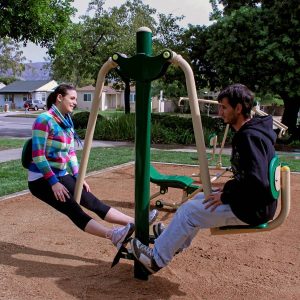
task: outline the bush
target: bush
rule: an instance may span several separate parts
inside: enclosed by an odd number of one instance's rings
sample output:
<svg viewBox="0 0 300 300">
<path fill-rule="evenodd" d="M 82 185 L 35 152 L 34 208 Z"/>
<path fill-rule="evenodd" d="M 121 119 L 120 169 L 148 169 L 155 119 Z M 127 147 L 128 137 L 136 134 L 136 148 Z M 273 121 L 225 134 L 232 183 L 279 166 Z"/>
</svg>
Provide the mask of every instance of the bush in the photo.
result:
<svg viewBox="0 0 300 300">
<path fill-rule="evenodd" d="M 90 113 L 91 112 L 85 111 L 81 112 L 79 112 L 73 115 L 72 118 L 74 124 L 74 128 L 77 130 L 78 129 L 86 129 L 87 127 L 89 117 Z M 103 116 L 98 114 L 97 119 L 97 123 L 101 122 L 99 121 L 106 119 Z"/>
<path fill-rule="evenodd" d="M 192 121 L 192 117 L 182 117 L 168 114 L 151 114 L 151 143 L 160 144 L 181 144 L 186 145 L 195 144 L 195 140 Z M 129 114 L 115 115 L 109 118 L 105 118 L 100 116 L 95 128 L 94 139 L 103 140 L 126 141 L 135 141 L 135 114 Z M 202 116 L 202 124 L 204 135 L 205 143 L 209 145 L 209 136 L 213 133 L 217 133 L 219 143 L 221 143 L 224 134 L 225 126 L 222 119 L 205 116 Z M 80 137 L 84 138 L 85 130 L 87 123 L 89 113 L 85 112 L 76 114 L 76 115 L 80 114 L 76 121 L 77 131 Z M 229 135 L 227 142 L 231 139 Z"/>
<path fill-rule="evenodd" d="M 95 130 L 94 138 L 101 140 L 106 140 L 129 141 L 134 141 L 135 137 L 135 114 L 121 114 L 123 115 L 114 116 L 108 119 L 105 119 L 100 122 L 97 122 Z"/>
</svg>

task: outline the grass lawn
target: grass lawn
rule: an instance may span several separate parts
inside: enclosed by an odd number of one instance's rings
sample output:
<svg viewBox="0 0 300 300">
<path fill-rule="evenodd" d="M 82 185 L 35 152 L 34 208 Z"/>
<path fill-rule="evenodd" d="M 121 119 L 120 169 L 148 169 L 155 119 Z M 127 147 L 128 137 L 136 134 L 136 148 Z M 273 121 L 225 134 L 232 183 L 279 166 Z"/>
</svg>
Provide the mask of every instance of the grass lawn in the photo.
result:
<svg viewBox="0 0 300 300">
<path fill-rule="evenodd" d="M 0 150 L 4 150 L 11 149 L 21 148 L 23 145 L 25 141 L 25 139 L 7 138 L 0 138 Z"/>
<path fill-rule="evenodd" d="M 116 147 L 112 148 L 93 148 L 91 151 L 87 172 L 95 171 L 114 166 L 128 162 L 133 161 L 135 156 L 133 147 Z M 14 160 L 8 162 L 0 163 L 0 196 L 8 195 L 17 192 L 27 189 L 27 171 L 22 166 L 20 160 Z M 151 161 L 171 163 L 175 163 L 197 165 L 196 154 L 193 153 L 157 150 L 151 150 Z M 282 162 L 287 163 L 290 167 L 292 171 L 300 171 L 300 159 L 292 159 L 294 158 L 285 156 L 280 158 Z M 222 166 L 229 166 L 229 155 L 222 155 Z M 210 166 L 216 166 L 216 160 L 210 162 Z M 82 151 L 78 151 L 78 158 L 80 159 Z"/>
</svg>

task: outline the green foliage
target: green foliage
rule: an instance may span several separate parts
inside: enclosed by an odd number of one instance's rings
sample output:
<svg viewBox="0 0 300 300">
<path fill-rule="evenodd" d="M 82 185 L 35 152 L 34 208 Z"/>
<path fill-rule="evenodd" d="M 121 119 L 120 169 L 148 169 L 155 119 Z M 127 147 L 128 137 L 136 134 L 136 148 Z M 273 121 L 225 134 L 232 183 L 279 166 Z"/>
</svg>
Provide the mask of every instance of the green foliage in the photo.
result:
<svg viewBox="0 0 300 300">
<path fill-rule="evenodd" d="M 291 0 L 284 1 L 276 0 L 272 1 L 238 0 L 212 0 L 216 22 L 208 27 L 208 49 L 204 56 L 209 61 L 216 72 L 222 87 L 234 82 L 239 82 L 245 84 L 260 95 L 265 94 L 279 95 L 283 100 L 285 108 L 282 122 L 289 127 L 289 132 L 295 136 L 296 129 L 297 115 L 300 108 L 300 60 L 299 51 L 300 29 L 300 7 L 297 1 Z M 219 14 L 216 7 L 217 2 L 224 5 L 223 14 Z"/>
<path fill-rule="evenodd" d="M 210 90 L 213 90 L 219 86 L 218 76 L 209 59 L 206 58 L 206 54 L 209 49 L 209 45 L 208 41 L 210 33 L 207 27 L 198 25 L 194 26 L 193 25 L 189 25 L 182 35 L 182 47 L 179 51 L 185 55 L 187 59 L 190 63 L 194 72 L 196 85 L 198 89 L 209 87 Z"/>
<path fill-rule="evenodd" d="M 99 69 L 108 58 L 116 52 L 124 53 L 128 56 L 134 55 L 136 50 L 136 38 L 135 33 L 140 26 L 147 26 L 153 31 L 153 51 L 159 51 L 168 46 L 178 45 L 179 36 L 181 29 L 176 22 L 182 18 L 169 15 L 157 14 L 156 10 L 145 4 L 139 0 L 129 0 L 120 6 L 108 9 L 104 9 L 102 0 L 90 1 L 89 11 L 91 16 L 82 16 L 80 24 L 72 24 L 66 27 L 55 43 L 49 50 L 49 54 L 52 60 L 52 71 L 56 80 L 72 82 L 77 86 L 82 86 L 85 79 L 95 82 Z M 108 80 L 112 77 L 120 79 L 114 71 L 108 74 Z"/>
<path fill-rule="evenodd" d="M 79 112 L 73 115 L 72 118 L 74 124 L 74 128 L 77 129 L 86 129 L 87 127 L 89 117 L 90 113 L 87 111 L 81 111 L 83 112 Z M 98 114 L 97 119 L 99 122 L 103 119 L 105 119 L 102 115 Z"/>
<path fill-rule="evenodd" d="M 13 80 L 16 75 L 20 75 L 21 73 L 25 68 L 24 64 L 22 63 L 25 59 L 26 58 L 22 56 L 23 52 L 20 49 L 20 47 L 18 43 L 7 37 L 3 37 L 2 39 L 0 36 L 0 73 L 4 74 L 8 71 L 11 71 Z"/>
<path fill-rule="evenodd" d="M 0 82 L 4 83 L 6 85 L 11 84 L 13 82 L 19 80 L 15 77 L 4 77 L 0 76 Z"/>
<path fill-rule="evenodd" d="M 97 122 L 94 135 L 95 139 L 104 140 L 128 141 L 134 141 L 135 137 L 135 114 L 124 114 L 122 115 L 117 115 L 108 119 L 106 119 L 101 122 Z"/>
<path fill-rule="evenodd" d="M 194 144 L 195 140 L 192 121 L 190 117 L 186 118 L 167 114 L 152 114 L 151 137 L 151 143 L 158 144 L 180 144 L 187 145 Z M 118 114 L 107 118 L 100 117 L 96 124 L 94 135 L 94 139 L 99 140 L 128 141 L 135 141 L 135 114 Z M 209 142 L 209 137 L 212 133 L 216 133 L 219 137 L 219 141 L 221 141 L 225 130 L 225 125 L 221 119 L 202 116 L 202 123 L 204 131 L 204 138 L 207 145 Z M 88 118 L 88 112 L 84 113 L 79 113 L 74 115 L 74 124 L 77 132 L 83 139 Z M 230 143 L 230 134 L 228 140 Z"/>
<path fill-rule="evenodd" d="M 1 19 L 0 34 L 1 38 L 9 37 L 18 42 L 22 42 L 25 44 L 29 41 L 38 44 L 39 42 L 42 46 L 46 46 L 53 42 L 57 36 L 67 25 L 70 21 L 70 17 L 75 11 L 75 9 L 71 7 L 72 0 L 63 0 L 59 1 L 55 0 L 45 0 L 41 1 L 31 0 L 26 1 L 18 0 L 12 1 L 0 1 L 0 21 Z"/>
<path fill-rule="evenodd" d="M 273 95 L 269 93 L 265 94 L 261 94 L 263 95 L 256 94 L 255 100 L 256 99 L 260 104 L 269 105 L 283 105 L 283 101 L 279 95 Z"/>
</svg>

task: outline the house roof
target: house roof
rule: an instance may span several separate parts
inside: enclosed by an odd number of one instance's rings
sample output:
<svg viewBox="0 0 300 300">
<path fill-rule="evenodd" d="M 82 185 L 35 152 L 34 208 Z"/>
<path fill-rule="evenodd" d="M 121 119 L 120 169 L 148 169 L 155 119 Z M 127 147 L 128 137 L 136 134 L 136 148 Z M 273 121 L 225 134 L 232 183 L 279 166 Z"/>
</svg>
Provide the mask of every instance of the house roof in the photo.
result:
<svg viewBox="0 0 300 300">
<path fill-rule="evenodd" d="M 77 88 L 77 91 L 84 92 L 93 92 L 95 91 L 95 87 L 91 85 L 83 87 L 80 88 Z M 103 88 L 103 92 L 107 94 L 119 94 L 119 92 L 114 89 L 113 88 L 108 86 L 104 86 Z"/>
<path fill-rule="evenodd" d="M 7 93 L 25 93 L 32 92 L 37 90 L 48 83 L 52 81 L 53 80 L 33 80 L 31 81 L 16 81 L 0 89 L 0 94 Z"/>
</svg>

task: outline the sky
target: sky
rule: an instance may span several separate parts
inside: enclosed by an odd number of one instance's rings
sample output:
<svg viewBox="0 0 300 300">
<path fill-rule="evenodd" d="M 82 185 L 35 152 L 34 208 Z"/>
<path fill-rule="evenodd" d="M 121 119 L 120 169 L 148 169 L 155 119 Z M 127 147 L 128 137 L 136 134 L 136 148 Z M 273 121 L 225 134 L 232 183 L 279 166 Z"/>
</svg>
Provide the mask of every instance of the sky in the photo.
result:
<svg viewBox="0 0 300 300">
<path fill-rule="evenodd" d="M 187 24 L 198 25 L 209 25 L 209 14 L 211 11 L 211 6 L 208 0 L 184 0 L 183 2 L 175 0 L 142 0 L 144 4 L 148 4 L 151 8 L 155 8 L 158 12 L 166 14 L 172 14 L 175 16 L 179 16 L 184 15 L 185 17 L 180 24 L 185 27 Z M 26 62 L 32 61 L 33 62 L 43 62 L 46 55 L 46 49 L 44 49 L 31 43 L 28 43 L 27 47 L 22 47 L 23 53 L 26 58 Z M 74 19 L 74 21 L 78 20 L 78 16 L 85 14 L 88 6 L 89 0 L 74 0 L 73 5 L 78 11 Z M 115 6 L 119 6 L 126 2 L 124 0 L 106 0 L 105 7 L 106 9 Z"/>
</svg>

